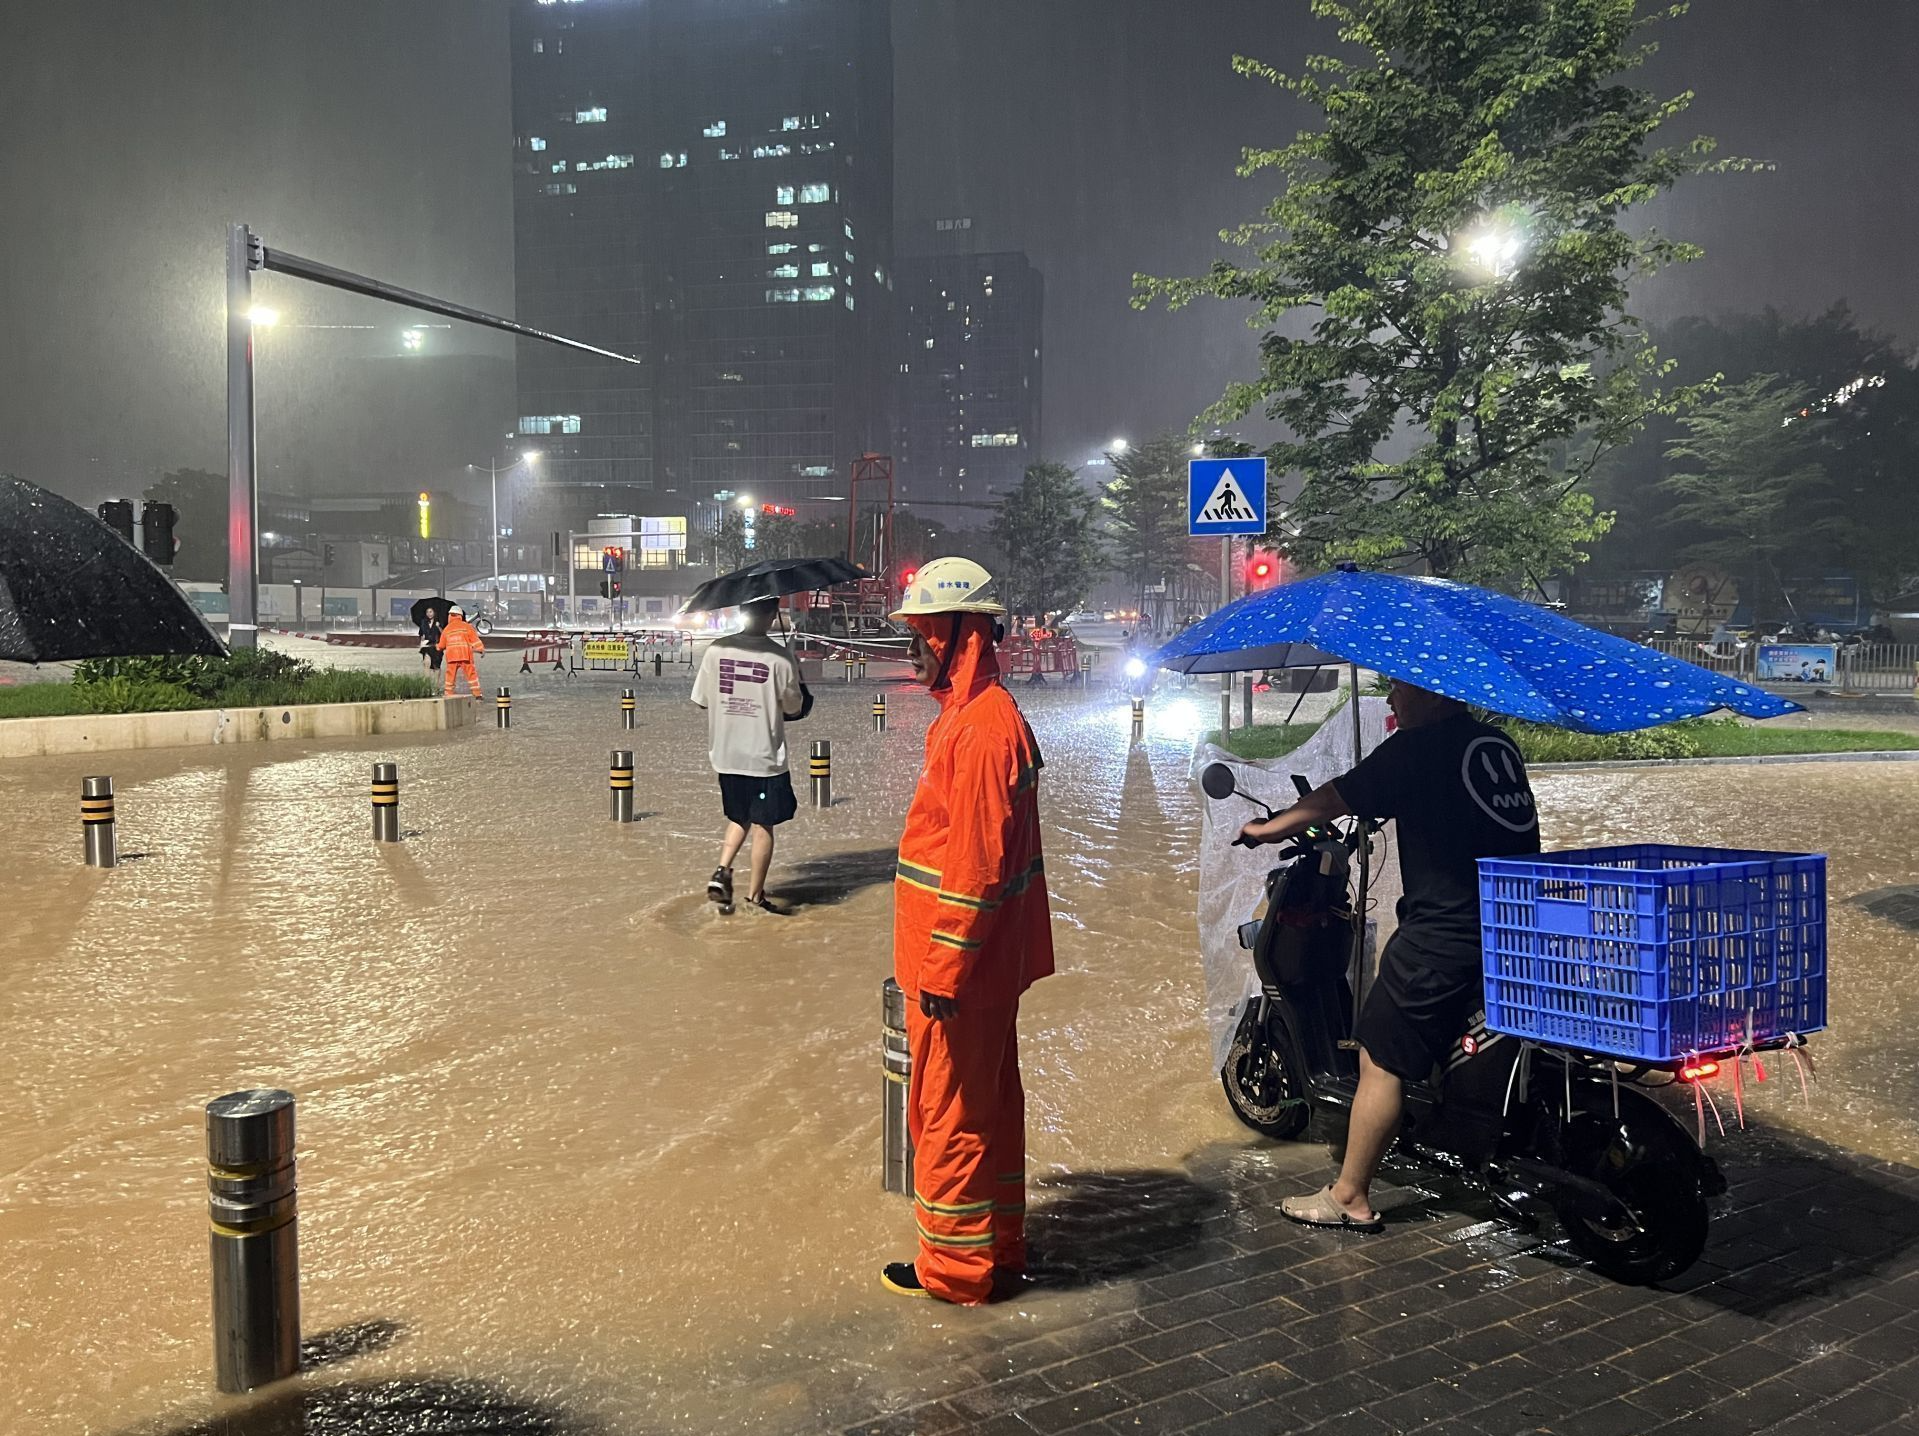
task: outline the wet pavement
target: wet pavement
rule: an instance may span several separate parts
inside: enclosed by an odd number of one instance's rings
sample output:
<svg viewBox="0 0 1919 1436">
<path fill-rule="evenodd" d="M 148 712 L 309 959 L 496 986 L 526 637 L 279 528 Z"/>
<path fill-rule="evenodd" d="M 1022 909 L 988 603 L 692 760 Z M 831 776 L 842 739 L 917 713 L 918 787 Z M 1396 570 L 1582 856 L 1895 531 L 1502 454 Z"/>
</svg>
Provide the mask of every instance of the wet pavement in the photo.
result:
<svg viewBox="0 0 1919 1436">
<path fill-rule="evenodd" d="M 1694 1403 L 1715 1414 L 1697 1430 L 1870 1431 L 1886 1399 L 1914 1400 L 1915 1162 L 1914 931 L 1847 898 L 1918 883 L 1919 774 L 1860 765 L 1541 777 L 1554 844 L 1637 834 L 1833 851 L 1834 1020 L 1811 1109 L 1781 1082 L 1748 1094 L 1759 1131 L 1712 1139 L 1734 1187 L 1706 1260 L 1668 1293 L 1625 1293 L 1570 1265 L 1547 1233 L 1517 1234 L 1458 1195 L 1410 1181 L 1390 1233 L 1371 1240 L 1297 1230 L 1276 1219 L 1277 1196 L 1323 1177 L 1323 1150 L 1258 1142 L 1232 1121 L 1206 1064 L 1192 926 L 1196 812 L 1185 756 L 1213 696 L 1156 703 L 1147 745 L 1130 749 L 1123 701 L 1022 690 L 1047 757 L 1043 797 L 1062 974 L 1033 990 L 1024 1017 L 1040 1285 L 1015 1301 L 973 1313 L 886 1297 L 873 1273 L 909 1248 L 908 1209 L 878 1190 L 878 990 L 889 964 L 890 862 L 930 701 L 893 686 L 889 733 L 871 732 L 868 685 L 824 684 L 819 712 L 792 737 L 832 739 L 837 805 L 785 830 L 771 888 L 797 903 L 793 917 L 719 916 L 699 896 L 717 836 L 716 796 L 683 678 L 640 679 L 640 730 L 619 729 L 617 677 L 518 675 L 504 662 L 486 678 L 515 686 L 514 728 L 382 743 L 165 751 L 0 764 L 0 808 L 13 830 L 0 996 L 0 1431 L 596 1432 L 901 1430 L 1256 1430 L 1401 1431 L 1438 1416 L 1434 1431 L 1653 1431 Z M 317 1362 L 288 1390 L 238 1404 L 210 1399 L 200 1104 L 251 1084 L 299 1094 L 305 1324 Z M 84 772 L 116 776 L 125 868 L 82 869 L 74 801 Z M 365 781 L 375 757 L 400 762 L 404 844 L 372 845 Z M 641 822 L 606 821 L 607 753 L 637 751 Z"/>
</svg>

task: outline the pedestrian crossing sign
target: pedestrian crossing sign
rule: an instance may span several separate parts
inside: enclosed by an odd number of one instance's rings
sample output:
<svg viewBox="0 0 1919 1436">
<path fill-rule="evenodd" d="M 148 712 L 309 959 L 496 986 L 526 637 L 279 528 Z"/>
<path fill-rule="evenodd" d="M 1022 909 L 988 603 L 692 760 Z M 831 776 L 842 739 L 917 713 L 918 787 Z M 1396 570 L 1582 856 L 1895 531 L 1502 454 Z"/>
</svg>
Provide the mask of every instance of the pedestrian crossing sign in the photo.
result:
<svg viewBox="0 0 1919 1436">
<path fill-rule="evenodd" d="M 1257 535 L 1266 532 L 1267 463 L 1264 458 L 1200 459 L 1189 462 L 1189 534 L 1193 536 Z"/>
</svg>

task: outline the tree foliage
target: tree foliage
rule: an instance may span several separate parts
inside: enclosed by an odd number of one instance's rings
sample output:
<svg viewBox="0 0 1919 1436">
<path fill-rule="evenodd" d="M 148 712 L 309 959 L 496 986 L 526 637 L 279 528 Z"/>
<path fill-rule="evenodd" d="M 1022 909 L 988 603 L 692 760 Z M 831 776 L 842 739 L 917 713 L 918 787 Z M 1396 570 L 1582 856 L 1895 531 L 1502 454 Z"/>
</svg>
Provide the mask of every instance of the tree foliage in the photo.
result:
<svg viewBox="0 0 1919 1436">
<path fill-rule="evenodd" d="M 1670 518 L 1700 535 L 1682 556 L 1709 562 L 1739 576 L 1758 622 L 1768 616 L 1763 610 L 1779 601 L 1787 568 L 1795 556 L 1828 547 L 1849 528 L 1825 463 L 1830 418 L 1815 408 L 1816 397 L 1808 390 L 1783 384 L 1773 375 L 1757 375 L 1726 389 L 1681 420 L 1682 435 L 1668 446 L 1675 466 L 1664 483 L 1675 499 Z"/>
<path fill-rule="evenodd" d="M 1098 574 L 1101 558 L 1095 519 L 1098 504 L 1071 468 L 1053 462 L 1028 467 L 1019 486 L 1000 498 L 991 529 L 1003 557 L 1002 576 L 1010 612 L 1040 616 L 1078 607 Z"/>
<path fill-rule="evenodd" d="M 1344 53 L 1311 57 L 1298 75 L 1240 56 L 1236 71 L 1275 84 L 1318 112 L 1322 123 L 1281 147 L 1245 149 L 1240 174 L 1279 172 L 1286 186 L 1258 220 L 1221 234 L 1248 257 L 1220 260 L 1195 279 L 1137 278 L 1136 305 L 1162 299 L 1175 309 L 1205 296 L 1253 305 L 1249 323 L 1261 331 L 1259 376 L 1233 384 L 1207 417 L 1230 424 L 1256 412 L 1284 424 L 1292 436 L 1267 449 L 1277 468 L 1301 475 L 1295 547 L 1307 561 L 1418 562 L 1437 573 L 1496 583 L 1571 566 L 1607 525 L 1581 484 L 1597 457 L 1630 438 L 1660 399 L 1656 355 L 1626 308 L 1628 283 L 1697 251 L 1625 221 L 1629 212 L 1692 171 L 1738 165 L 1710 160 L 1711 140 L 1660 148 L 1651 138 L 1689 105 L 1690 93 L 1663 100 L 1619 80 L 1654 48 L 1639 39 L 1647 8 L 1634 0 L 1314 0 L 1313 13 L 1336 22 Z M 1650 18 L 1673 18 L 1686 7 L 1670 4 Z"/>
<path fill-rule="evenodd" d="M 1108 456 L 1116 476 L 1104 486 L 1103 500 L 1114 561 L 1138 595 L 1138 607 L 1144 611 L 1149 588 L 1167 581 L 1170 575 L 1186 563 L 1188 542 L 1186 513 L 1188 448 L 1184 440 L 1172 435 L 1162 435 Z"/>
</svg>

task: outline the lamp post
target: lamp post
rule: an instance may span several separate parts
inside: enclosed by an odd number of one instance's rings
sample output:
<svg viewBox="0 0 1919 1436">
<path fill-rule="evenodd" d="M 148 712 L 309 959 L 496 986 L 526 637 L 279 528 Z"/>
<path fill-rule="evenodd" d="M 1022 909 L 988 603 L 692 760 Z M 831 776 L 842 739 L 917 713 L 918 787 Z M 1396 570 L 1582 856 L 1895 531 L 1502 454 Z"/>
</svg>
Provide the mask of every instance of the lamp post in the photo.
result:
<svg viewBox="0 0 1919 1436">
<path fill-rule="evenodd" d="M 532 465 L 538 458 L 538 450 L 527 450 L 522 452 L 518 460 L 501 468 L 495 459 L 490 461 L 487 467 L 490 483 L 492 541 L 491 546 L 493 581 L 493 595 L 495 607 L 499 605 L 501 580 L 499 554 L 499 542 L 500 530 L 498 508 L 497 480 L 501 473 L 509 473 L 519 464 Z M 477 472 L 481 466 L 469 464 L 469 468 Z"/>
</svg>

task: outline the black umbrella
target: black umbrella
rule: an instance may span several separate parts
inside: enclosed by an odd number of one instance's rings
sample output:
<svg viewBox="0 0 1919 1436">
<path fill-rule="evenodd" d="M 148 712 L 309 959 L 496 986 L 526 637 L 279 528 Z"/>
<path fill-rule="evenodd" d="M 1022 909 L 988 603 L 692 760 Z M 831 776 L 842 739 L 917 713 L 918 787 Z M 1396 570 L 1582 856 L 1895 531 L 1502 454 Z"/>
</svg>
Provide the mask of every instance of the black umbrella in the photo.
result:
<svg viewBox="0 0 1919 1436">
<path fill-rule="evenodd" d="M 100 657 L 175 654 L 223 655 L 225 649 L 199 612 L 156 566 L 91 514 L 68 501 L 14 476 L 0 476 L 0 658 L 34 663 Z"/>
<path fill-rule="evenodd" d="M 766 560 L 704 582 L 684 604 L 682 612 L 711 611 L 735 607 L 749 600 L 824 589 L 868 577 L 864 569 L 841 557 Z"/>
<path fill-rule="evenodd" d="M 452 601 L 442 596 L 434 596 L 420 598 L 412 604 L 409 610 L 410 617 L 416 629 L 424 625 L 429 609 L 435 613 L 440 624 L 444 627 L 449 611 L 453 605 Z"/>
</svg>

